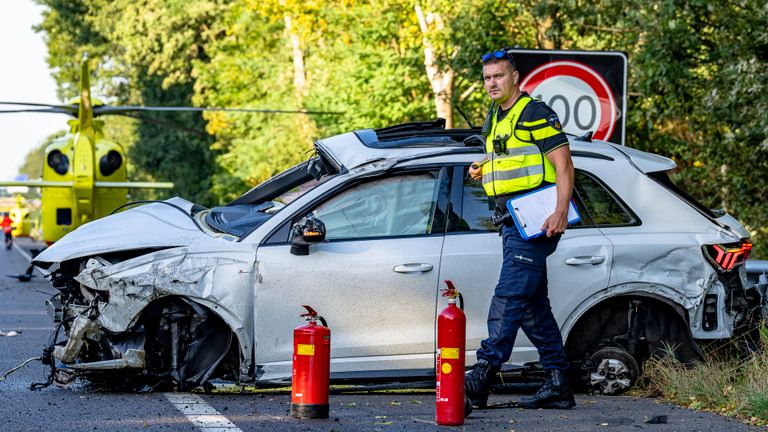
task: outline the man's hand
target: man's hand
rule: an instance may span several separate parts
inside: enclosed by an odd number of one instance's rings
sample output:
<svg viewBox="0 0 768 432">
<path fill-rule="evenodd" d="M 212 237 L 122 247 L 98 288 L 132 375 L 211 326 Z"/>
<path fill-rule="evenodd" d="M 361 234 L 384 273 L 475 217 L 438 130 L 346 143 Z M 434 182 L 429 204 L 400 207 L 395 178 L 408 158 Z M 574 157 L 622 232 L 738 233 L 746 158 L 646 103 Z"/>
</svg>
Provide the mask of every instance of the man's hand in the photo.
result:
<svg viewBox="0 0 768 432">
<path fill-rule="evenodd" d="M 564 232 L 568 225 L 567 212 L 567 208 L 565 212 L 560 211 L 556 211 L 547 218 L 541 228 L 540 227 L 541 231 L 546 231 L 546 236 L 550 237 L 561 234 Z"/>
<path fill-rule="evenodd" d="M 481 180 L 482 178 L 482 163 L 484 162 L 476 162 L 478 161 L 471 163 L 469 170 L 469 174 L 472 179 L 477 180 Z"/>
<path fill-rule="evenodd" d="M 547 237 L 562 234 L 568 226 L 567 216 L 569 207 L 571 194 L 574 183 L 574 169 L 571 158 L 569 145 L 564 145 L 547 154 L 546 156 L 555 168 L 556 173 L 557 204 L 554 213 L 548 217 L 541 228 L 542 231 L 546 230 Z"/>
</svg>

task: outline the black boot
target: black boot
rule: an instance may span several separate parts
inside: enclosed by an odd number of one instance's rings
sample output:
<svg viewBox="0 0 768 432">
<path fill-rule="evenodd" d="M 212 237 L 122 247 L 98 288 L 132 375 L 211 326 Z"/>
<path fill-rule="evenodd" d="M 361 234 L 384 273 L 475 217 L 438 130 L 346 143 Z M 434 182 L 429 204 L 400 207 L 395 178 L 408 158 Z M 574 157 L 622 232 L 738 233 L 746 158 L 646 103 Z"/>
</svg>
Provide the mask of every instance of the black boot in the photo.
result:
<svg viewBox="0 0 768 432">
<path fill-rule="evenodd" d="M 471 400 L 472 404 L 479 408 L 486 408 L 487 402 L 491 387 L 500 368 L 491 364 L 484 360 L 479 360 L 473 367 L 471 371 L 465 375 L 465 396 Z"/>
<path fill-rule="evenodd" d="M 548 370 L 549 377 L 542 387 L 532 396 L 520 398 L 519 404 L 521 407 L 534 409 L 543 408 L 550 408 L 569 409 L 576 405 L 573 393 L 568 385 L 566 371 L 560 370 Z"/>
</svg>

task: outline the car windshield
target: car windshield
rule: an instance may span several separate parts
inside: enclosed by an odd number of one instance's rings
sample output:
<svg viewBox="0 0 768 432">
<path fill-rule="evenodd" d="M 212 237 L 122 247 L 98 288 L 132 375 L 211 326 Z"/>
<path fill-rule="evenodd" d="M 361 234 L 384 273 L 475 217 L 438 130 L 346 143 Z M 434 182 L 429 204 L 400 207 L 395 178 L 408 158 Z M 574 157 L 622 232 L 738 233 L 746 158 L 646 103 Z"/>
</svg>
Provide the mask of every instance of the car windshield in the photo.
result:
<svg viewBox="0 0 768 432">
<path fill-rule="evenodd" d="M 319 179 L 312 179 L 289 190 L 288 190 L 274 198 L 272 200 L 275 204 L 284 206 L 292 202 L 299 197 L 315 188 L 317 186 L 327 180 L 331 176 L 324 176 Z"/>
<path fill-rule="evenodd" d="M 213 228 L 218 231 L 240 237 L 244 236 L 259 226 L 297 198 L 310 191 L 333 176 L 318 162 L 320 158 L 312 158 L 283 172 L 255 187 L 245 194 L 227 205 L 213 208 L 205 215 L 205 221 Z M 319 179 L 314 178 L 310 171 L 322 174 Z"/>
</svg>

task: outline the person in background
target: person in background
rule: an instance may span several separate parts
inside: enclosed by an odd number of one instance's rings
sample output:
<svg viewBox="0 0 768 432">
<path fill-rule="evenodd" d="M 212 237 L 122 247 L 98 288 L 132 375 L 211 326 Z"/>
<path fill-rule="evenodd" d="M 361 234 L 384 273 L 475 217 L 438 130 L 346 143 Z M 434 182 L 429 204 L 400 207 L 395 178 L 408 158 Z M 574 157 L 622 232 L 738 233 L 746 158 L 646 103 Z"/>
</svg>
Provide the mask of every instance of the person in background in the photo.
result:
<svg viewBox="0 0 768 432">
<path fill-rule="evenodd" d="M 3 231 L 5 239 L 5 245 L 7 250 L 10 250 L 12 246 L 12 222 L 8 214 L 9 213 L 4 213 L 3 216 L 2 221 L 0 221 L 0 225 Z"/>
</svg>

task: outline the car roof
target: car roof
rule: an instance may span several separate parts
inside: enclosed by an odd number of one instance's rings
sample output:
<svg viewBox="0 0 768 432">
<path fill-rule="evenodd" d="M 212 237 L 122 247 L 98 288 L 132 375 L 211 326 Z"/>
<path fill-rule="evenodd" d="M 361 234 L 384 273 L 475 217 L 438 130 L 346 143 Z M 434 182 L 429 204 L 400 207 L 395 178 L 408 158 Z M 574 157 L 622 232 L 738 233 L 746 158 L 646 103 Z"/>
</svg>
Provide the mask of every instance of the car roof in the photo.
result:
<svg viewBox="0 0 768 432">
<path fill-rule="evenodd" d="M 456 129 L 446 129 L 444 119 L 428 122 L 406 123 L 379 129 L 363 129 L 334 136 L 319 140 L 316 144 L 320 151 L 335 163 L 340 170 L 349 170 L 373 161 L 385 159 L 404 160 L 449 154 L 469 153 L 484 154 L 485 139 L 480 128 Z M 641 172 L 646 173 L 673 169 L 676 165 L 672 159 L 623 146 L 598 140 L 592 140 L 587 136 L 567 135 L 573 156 L 584 156 L 608 159 L 625 158 Z"/>
</svg>

